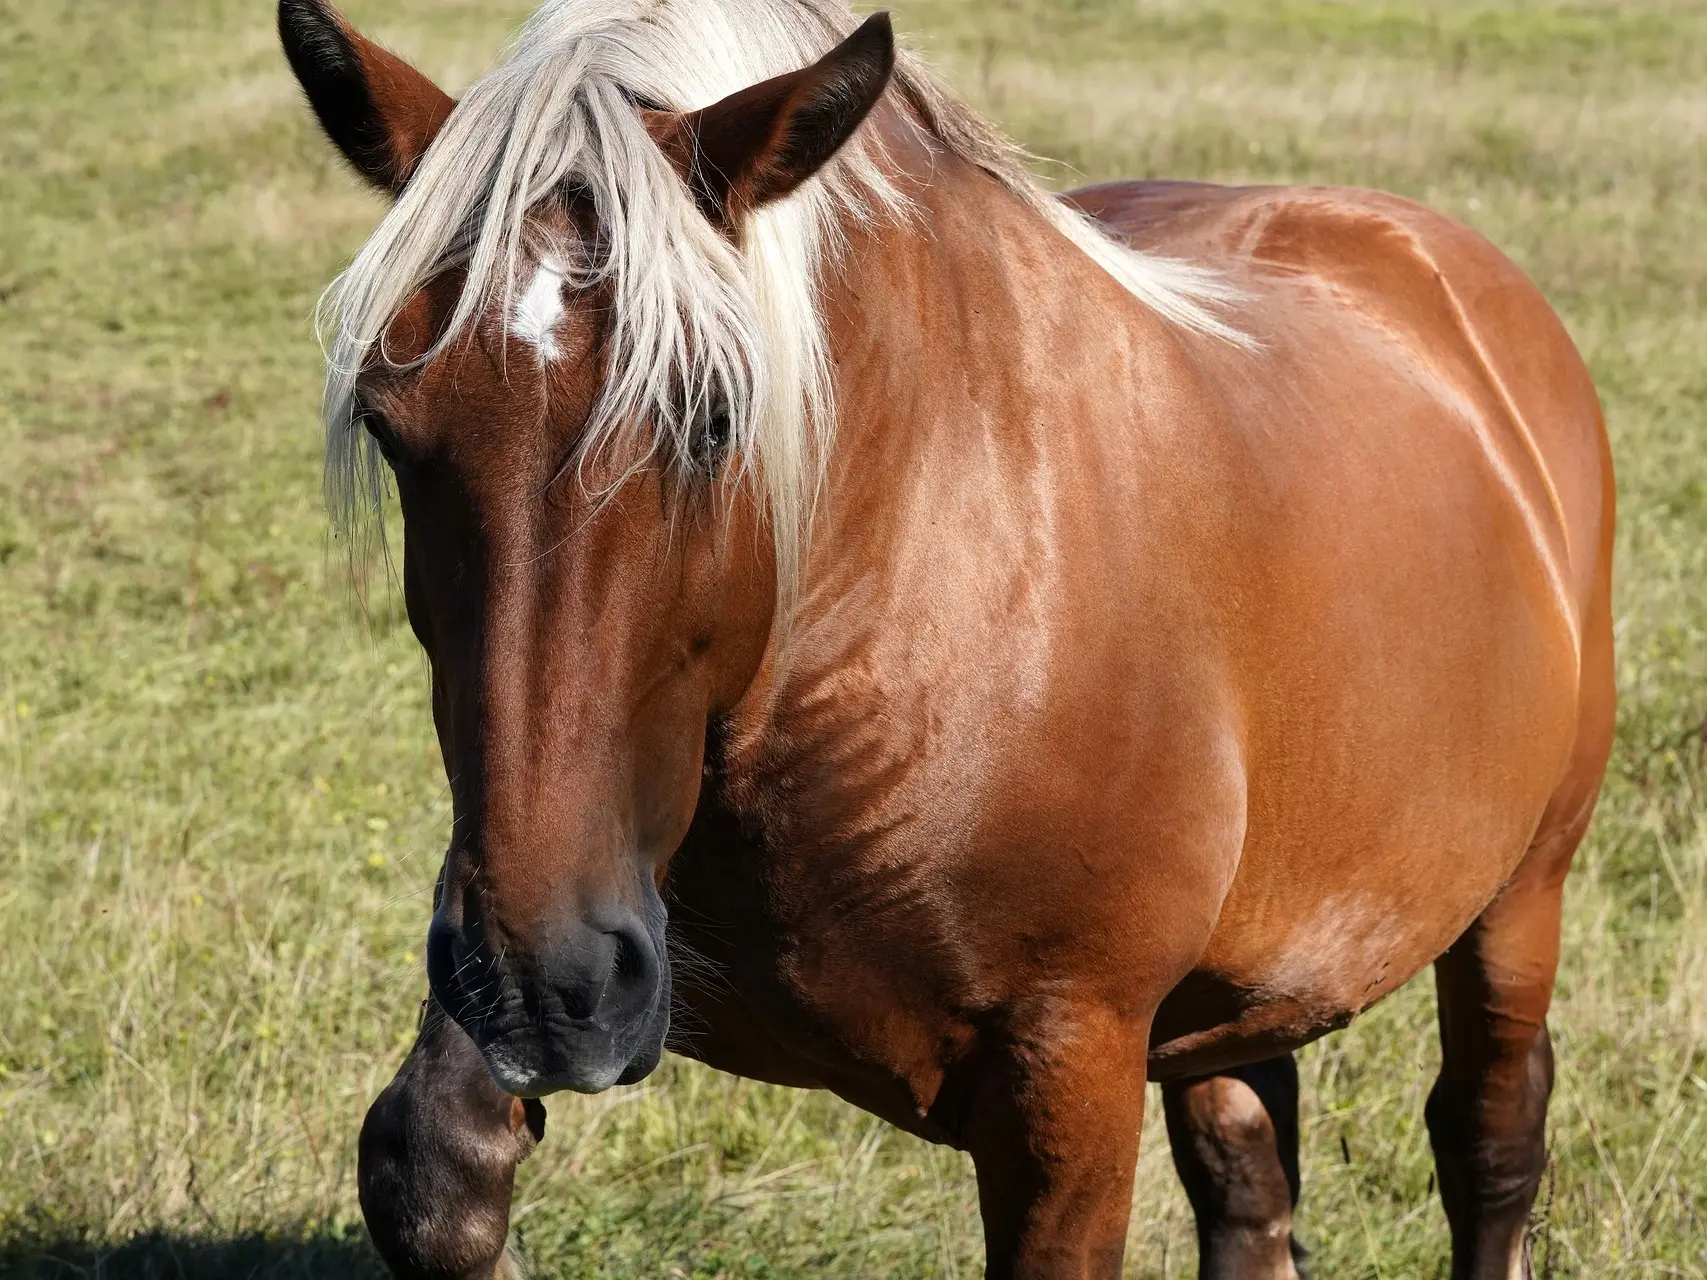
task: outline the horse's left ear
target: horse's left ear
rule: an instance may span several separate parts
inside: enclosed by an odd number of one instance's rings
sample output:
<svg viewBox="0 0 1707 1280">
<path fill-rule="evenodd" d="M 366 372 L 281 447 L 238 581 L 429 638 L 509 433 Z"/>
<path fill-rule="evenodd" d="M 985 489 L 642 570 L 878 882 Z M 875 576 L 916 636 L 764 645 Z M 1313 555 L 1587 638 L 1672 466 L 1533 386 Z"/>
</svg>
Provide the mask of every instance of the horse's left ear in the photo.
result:
<svg viewBox="0 0 1707 1280">
<path fill-rule="evenodd" d="M 287 59 L 328 137 L 363 176 L 393 194 L 399 193 L 454 106 L 454 101 L 418 70 L 359 34 L 329 4 L 319 0 L 279 0 L 278 29 Z"/>
<path fill-rule="evenodd" d="M 764 81 L 691 113 L 646 111 L 646 126 L 688 185 L 709 219 L 729 229 L 740 213 L 787 195 L 824 165 L 851 136 L 877 102 L 889 80 L 896 57 L 890 16 L 882 11 L 869 17 L 856 31 L 817 62 L 800 70 Z"/>
</svg>

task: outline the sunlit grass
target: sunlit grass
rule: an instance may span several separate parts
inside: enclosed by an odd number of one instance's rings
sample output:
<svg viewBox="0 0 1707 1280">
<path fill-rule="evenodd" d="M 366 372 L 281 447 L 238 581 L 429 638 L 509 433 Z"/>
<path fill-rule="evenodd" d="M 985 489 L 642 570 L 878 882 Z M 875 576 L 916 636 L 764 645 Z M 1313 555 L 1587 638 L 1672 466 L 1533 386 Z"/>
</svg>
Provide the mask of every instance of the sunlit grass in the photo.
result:
<svg viewBox="0 0 1707 1280">
<path fill-rule="evenodd" d="M 88 1273 L 113 1248 L 104 1275 L 340 1276 L 371 1271 L 353 1194 L 354 1133 L 413 1031 L 427 895 L 448 822 L 419 658 L 393 594 L 376 582 L 365 619 L 341 585 L 319 508 L 312 300 L 377 215 L 312 130 L 273 44 L 270 3 L 209 0 L 193 5 L 0 1 L 0 867 L 0 1264 L 43 1276 Z M 1569 887 L 1550 1172 L 1535 1224 L 1538 1255 L 1557 1276 L 1707 1276 L 1707 768 L 1707 304 L 1707 13 L 1698 5 L 1184 3 L 1116 0 L 915 0 L 896 17 L 968 93 L 1073 181 L 1130 174 L 1378 185 L 1428 200 L 1490 235 L 1538 278 L 1587 354 L 1606 402 L 1620 469 L 1620 735 L 1602 813 Z M 515 1217 L 541 1277 L 978 1275 L 982 1252 L 969 1167 L 827 1097 L 762 1087 L 673 1061 L 642 1087 L 549 1104 L 548 1139 L 523 1171 Z M 1444 1275 L 1445 1238 L 1420 1113 L 1434 1064 L 1433 999 L 1426 977 L 1302 1058 L 1306 1090 L 1304 1235 L 1327 1277 Z M 522 10 L 510 4 L 351 0 L 349 13 L 454 86 L 478 73 Z M 1128 1257 L 1134 1276 L 1192 1274 L 1191 1224 L 1157 1123 L 1145 1139 Z"/>
</svg>

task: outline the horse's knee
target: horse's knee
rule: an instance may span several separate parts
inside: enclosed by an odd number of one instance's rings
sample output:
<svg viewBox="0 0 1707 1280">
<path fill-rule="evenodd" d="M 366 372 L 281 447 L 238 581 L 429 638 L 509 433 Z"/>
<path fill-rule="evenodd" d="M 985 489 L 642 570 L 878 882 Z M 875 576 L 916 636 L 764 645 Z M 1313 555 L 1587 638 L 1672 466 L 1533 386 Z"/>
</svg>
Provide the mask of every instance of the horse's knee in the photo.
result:
<svg viewBox="0 0 1707 1280">
<path fill-rule="evenodd" d="M 1181 1127 L 1196 1157 L 1208 1168 L 1227 1171 L 1273 1149 L 1276 1141 L 1275 1127 L 1261 1099 L 1251 1087 L 1237 1079 L 1221 1075 L 1179 1091 Z"/>
<path fill-rule="evenodd" d="M 389 1268 L 404 1280 L 491 1280 L 506 1275 L 505 1249 L 515 1169 L 543 1133 L 544 1110 L 537 1101 L 516 1099 L 496 1088 L 467 1035 L 431 1006 L 413 1050 L 396 1077 L 369 1108 L 360 1137 L 358 1175 L 360 1201 L 373 1241 Z"/>
<path fill-rule="evenodd" d="M 1168 1086 L 1164 1093 L 1164 1107 L 1176 1162 L 1194 1200 L 1216 1214 L 1268 1219 L 1287 1216 L 1296 1198 L 1296 1074 L 1288 1057 L 1289 1080 L 1276 1083 L 1252 1068 Z"/>
</svg>

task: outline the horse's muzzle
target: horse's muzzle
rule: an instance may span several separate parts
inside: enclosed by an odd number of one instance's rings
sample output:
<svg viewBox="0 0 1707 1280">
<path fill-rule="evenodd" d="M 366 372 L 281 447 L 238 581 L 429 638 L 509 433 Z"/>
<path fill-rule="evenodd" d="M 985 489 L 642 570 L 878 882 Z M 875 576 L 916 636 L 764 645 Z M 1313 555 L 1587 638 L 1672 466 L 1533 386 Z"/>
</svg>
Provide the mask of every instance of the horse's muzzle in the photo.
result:
<svg viewBox="0 0 1707 1280">
<path fill-rule="evenodd" d="M 669 978 L 662 903 L 652 894 L 645 915 L 616 903 L 591 910 L 555 929 L 535 952 L 523 955 L 512 945 L 494 946 L 480 919 L 453 921 L 442 911 L 434 915 L 427 942 L 427 972 L 434 996 L 477 1045 L 495 1082 L 512 1096 L 535 1097 L 566 1089 L 590 1094 L 644 1078 L 658 1065 L 669 1024 Z"/>
</svg>

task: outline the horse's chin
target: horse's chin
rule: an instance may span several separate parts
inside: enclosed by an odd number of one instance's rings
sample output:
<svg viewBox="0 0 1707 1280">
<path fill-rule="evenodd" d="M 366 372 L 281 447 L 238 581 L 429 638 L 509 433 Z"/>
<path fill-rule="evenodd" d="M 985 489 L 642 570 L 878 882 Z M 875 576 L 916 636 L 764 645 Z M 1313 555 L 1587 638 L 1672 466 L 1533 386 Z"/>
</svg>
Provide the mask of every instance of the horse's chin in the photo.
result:
<svg viewBox="0 0 1707 1280">
<path fill-rule="evenodd" d="M 532 1026 L 489 1037 L 474 1035 L 493 1081 L 510 1096 L 536 1099 L 562 1090 L 595 1095 L 617 1085 L 635 1084 L 646 1078 L 659 1064 L 668 1030 L 667 1002 L 662 1002 L 663 1013 L 649 1015 L 641 1025 L 621 1035 L 590 1027 L 555 1036 Z"/>
</svg>

